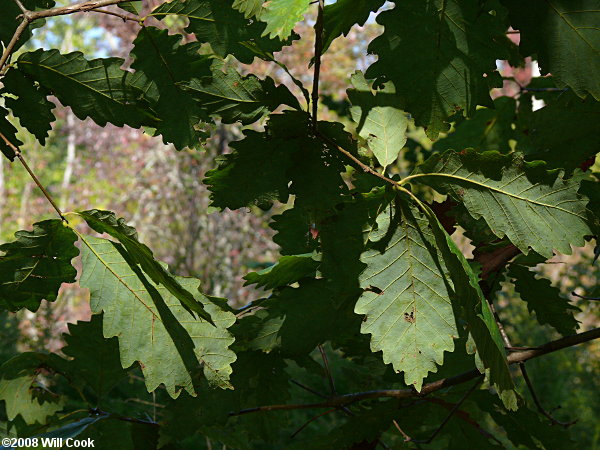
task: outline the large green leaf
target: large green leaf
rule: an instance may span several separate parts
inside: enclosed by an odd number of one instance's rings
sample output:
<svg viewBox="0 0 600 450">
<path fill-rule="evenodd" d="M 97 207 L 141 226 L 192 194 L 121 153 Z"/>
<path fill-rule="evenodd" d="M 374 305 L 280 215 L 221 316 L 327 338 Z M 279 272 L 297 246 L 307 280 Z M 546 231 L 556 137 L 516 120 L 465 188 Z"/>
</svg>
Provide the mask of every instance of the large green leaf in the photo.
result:
<svg viewBox="0 0 600 450">
<path fill-rule="evenodd" d="M 135 59 L 131 66 L 137 71 L 142 71 L 147 79 L 153 84 L 152 91 L 157 90 L 152 99 L 152 107 L 161 120 L 157 127 L 157 132 L 162 135 L 164 143 L 173 143 L 179 150 L 185 147 L 200 148 L 201 140 L 206 137 L 199 126 L 202 121 L 209 120 L 205 112 L 178 83 L 192 78 L 211 77 L 210 67 L 211 59 L 208 55 L 199 55 L 200 43 L 192 43 L 181 45 L 182 35 L 169 35 L 167 30 L 162 30 L 152 27 L 143 27 L 134 41 L 134 47 L 131 52 Z"/>
<path fill-rule="evenodd" d="M 511 264 L 508 274 L 514 281 L 515 289 L 526 303 L 530 313 L 535 312 L 537 320 L 541 324 L 547 324 L 553 327 L 560 333 L 566 336 L 575 333 L 578 326 L 578 322 L 573 315 L 580 309 L 570 304 L 569 300 L 561 296 L 559 289 L 552 286 L 549 280 L 541 278 L 536 278 L 534 273 L 524 266 L 515 264 Z"/>
<path fill-rule="evenodd" d="M 467 149 L 460 152 L 448 151 L 442 154 L 436 154 L 420 167 L 413 179 L 426 183 L 442 193 L 449 193 L 458 201 L 462 202 L 475 219 L 483 218 L 497 237 L 507 237 L 526 255 L 530 248 L 549 259 L 555 249 L 564 254 L 571 254 L 571 245 L 584 246 L 584 236 L 591 233 L 586 221 L 586 199 L 578 194 L 580 178 L 563 179 L 557 171 L 548 171 L 542 162 L 526 163 L 520 154 L 501 155 L 497 152 L 479 152 Z"/>
<path fill-rule="evenodd" d="M 277 39 L 271 39 L 262 36 L 265 31 L 266 24 L 258 21 L 247 18 L 240 12 L 232 8 L 232 0 L 175 0 L 164 3 L 156 8 L 150 15 L 160 20 L 168 16 L 175 15 L 185 17 L 190 21 L 185 30 L 195 35 L 200 43 L 209 43 L 214 53 L 222 57 L 232 54 L 242 63 L 251 64 L 255 56 L 267 58 L 274 52 L 281 50 L 285 43 Z"/>
<path fill-rule="evenodd" d="M 104 337 L 118 336 L 122 367 L 128 367 L 138 360 L 144 374 L 147 388 L 151 392 L 163 383 L 169 394 L 176 399 L 182 389 L 195 396 L 194 373 L 202 368 L 210 384 L 222 387 L 229 387 L 230 364 L 235 360 L 235 354 L 228 348 L 234 340 L 227 330 L 235 320 L 235 316 L 227 310 L 219 300 L 209 298 L 199 293 L 199 281 L 191 278 L 178 277 L 175 281 L 184 289 L 194 293 L 196 301 L 200 302 L 213 318 L 215 326 L 202 319 L 193 319 L 177 300 L 164 286 L 153 283 L 132 260 L 131 256 L 123 246 L 108 240 L 83 235 L 83 273 L 80 282 L 82 286 L 90 289 L 92 313 L 104 312 Z"/>
<path fill-rule="evenodd" d="M 68 334 L 63 335 L 66 346 L 61 350 L 66 356 L 73 358 L 69 362 L 68 368 L 70 376 L 79 382 L 82 388 L 86 387 L 92 390 L 99 400 L 105 396 L 127 373 L 120 365 L 118 342 L 116 338 L 105 339 L 103 335 L 103 320 L 102 315 L 94 315 L 89 322 L 79 321 L 75 324 L 68 324 Z"/>
<path fill-rule="evenodd" d="M 323 51 L 327 50 L 334 39 L 341 35 L 347 36 L 351 28 L 356 24 L 361 26 L 365 24 L 371 13 L 377 11 L 385 2 L 385 0 L 337 0 L 335 3 L 326 5 L 324 11 L 324 26 Z"/>
<path fill-rule="evenodd" d="M 427 215 L 436 242 L 454 285 L 454 302 L 455 308 L 467 323 L 466 328 L 475 344 L 477 354 L 483 366 L 480 370 L 487 369 L 490 383 L 495 387 L 506 408 L 513 410 L 517 409 L 517 399 L 507 363 L 504 345 L 499 329 L 488 303 L 484 296 L 479 284 L 479 278 L 474 272 L 461 251 L 454 242 L 431 210 L 427 208 Z"/>
<path fill-rule="evenodd" d="M 428 373 L 437 371 L 437 366 L 442 364 L 445 351 L 451 352 L 455 349 L 453 339 L 459 337 L 450 300 L 449 282 L 443 262 L 439 259 L 435 243 L 427 222 L 415 208 L 400 200 L 395 205 L 391 205 L 377 217 L 378 229 L 370 234 L 371 248 L 361 255 L 361 261 L 368 265 L 360 277 L 360 285 L 365 290 L 355 306 L 355 313 L 364 315 L 361 333 L 371 334 L 371 351 L 383 351 L 384 362 L 393 364 L 395 370 L 404 372 L 405 382 L 420 391 L 424 379 Z"/>
<path fill-rule="evenodd" d="M 269 0 L 266 4 L 261 14 L 261 20 L 267 23 L 266 27 L 263 34 L 269 34 L 272 39 L 278 37 L 283 40 L 287 39 L 291 34 L 293 29 L 298 22 L 302 20 L 312 0 Z"/>
<path fill-rule="evenodd" d="M 32 231 L 21 230 L 15 233 L 16 241 L 0 245 L 0 250 L 5 253 L 0 259 L 0 307 L 11 311 L 15 311 L 26 308 L 34 312 L 38 309 L 42 300 L 52 301 L 56 300 L 60 286 L 64 283 L 73 283 L 78 271 L 71 265 L 71 260 L 80 253 L 74 244 L 78 236 L 58 219 L 53 219 L 35 223 Z"/>
<path fill-rule="evenodd" d="M 80 51 L 63 55 L 57 49 L 47 51 L 40 49 L 33 52 L 22 53 L 18 60 L 18 68 L 30 78 L 36 81 L 44 88 L 50 91 L 65 105 L 71 107 L 75 115 L 82 120 L 89 117 L 99 125 L 104 126 L 109 123 L 119 126 L 128 125 L 138 129 L 141 125 L 153 126 L 157 125 L 157 120 L 146 108 L 142 90 L 135 88 L 132 82 L 133 77 L 131 73 L 120 68 L 125 62 L 119 58 L 110 58 L 86 60 Z"/>
<path fill-rule="evenodd" d="M 520 46 L 522 53 L 536 57 L 544 74 L 550 73 L 557 78 L 560 86 L 570 86 L 581 98 L 590 93 L 600 101 L 600 80 L 597 75 L 600 71 L 600 33 L 598 33 L 598 24 L 600 20 L 600 11 L 597 0 L 580 0 L 575 2 L 568 0 L 533 0 L 525 2 L 517 0 L 500 0 L 509 10 L 512 27 L 520 31 Z"/>
<path fill-rule="evenodd" d="M 2 13 L 0 16 L 0 39 L 1 47 L 6 48 L 11 40 L 17 28 L 21 22 L 21 18 L 22 12 L 17 3 L 18 2 L 3 2 L 2 7 Z M 21 34 L 21 35 L 12 51 L 17 50 L 27 41 L 31 38 L 33 29 L 37 28 L 43 25 L 44 19 L 39 19 L 32 22 Z M 21 3 L 31 11 L 41 8 L 48 9 L 54 6 L 55 2 L 51 0 L 26 0 Z"/>
<path fill-rule="evenodd" d="M 243 77 L 232 67 L 228 67 L 224 73 L 218 63 L 213 68 L 212 77 L 196 78 L 178 83 L 186 92 L 190 96 L 198 102 L 199 106 L 205 110 L 208 115 L 216 115 L 225 123 L 231 123 L 239 121 L 243 124 L 251 124 L 266 114 L 274 110 L 281 104 L 285 104 L 297 109 L 301 109 L 297 100 L 285 85 L 275 86 L 274 81 L 268 77 L 262 80 L 253 75 Z"/>
<path fill-rule="evenodd" d="M 48 136 L 48 131 L 52 128 L 51 124 L 55 119 L 52 109 L 56 106 L 46 98 L 46 93 L 40 87 L 36 87 L 33 82 L 29 79 L 17 68 L 11 68 L 2 79 L 4 86 L 0 91 L 3 94 L 10 94 L 11 96 L 4 96 L 6 106 L 11 109 L 14 116 L 19 118 L 21 125 L 34 135 L 43 146 L 45 144 L 45 140 Z"/>
<path fill-rule="evenodd" d="M 396 3 L 394 10 L 382 12 L 376 20 L 385 27 L 385 32 L 370 44 L 369 50 L 380 57 L 367 71 L 367 77 L 393 81 L 402 103 L 397 105 L 414 115 L 416 124 L 425 127 L 429 136 L 435 138 L 440 131 L 447 131 L 449 127 L 445 120 L 461 108 L 468 117 L 475 112 L 477 105 L 487 105 L 491 103 L 488 91 L 491 85 L 498 85 L 500 80 L 496 71 L 496 60 L 508 58 L 509 42 L 504 34 L 506 30 L 505 11 L 495 0 L 481 2 L 477 0 L 407 0 Z"/>
<path fill-rule="evenodd" d="M 144 244 L 138 241 L 136 230 L 126 224 L 123 218 L 117 219 L 116 215 L 110 211 L 90 210 L 78 213 L 89 225 L 94 230 L 100 233 L 106 233 L 117 239 L 127 250 L 135 264 L 139 264 L 144 272 L 149 276 L 154 283 L 163 285 L 185 308 L 196 313 L 205 320 L 211 323 L 211 317 L 205 310 L 202 303 L 196 300 L 194 294 L 187 290 L 168 272 L 164 266 L 154 259 L 152 251 Z"/>
<path fill-rule="evenodd" d="M 6 413 L 9 420 L 14 420 L 19 414 L 26 424 L 45 423 L 48 417 L 63 409 L 64 405 L 64 398 L 58 396 L 49 390 L 47 385 L 42 378 L 43 369 L 51 368 L 59 358 L 55 355 L 51 355 L 29 352 L 24 352 L 5 362 L 0 368 L 0 400 L 6 401 Z"/>
<path fill-rule="evenodd" d="M 361 72 L 355 72 L 350 79 L 354 89 L 348 90 L 348 97 L 353 106 L 350 111 L 352 118 L 357 124 L 357 132 L 366 142 L 368 146 L 384 169 L 395 161 L 407 141 L 406 132 L 408 124 L 407 114 L 394 106 L 399 103 L 393 85 L 389 84 L 383 89 L 374 93 Z"/>
</svg>

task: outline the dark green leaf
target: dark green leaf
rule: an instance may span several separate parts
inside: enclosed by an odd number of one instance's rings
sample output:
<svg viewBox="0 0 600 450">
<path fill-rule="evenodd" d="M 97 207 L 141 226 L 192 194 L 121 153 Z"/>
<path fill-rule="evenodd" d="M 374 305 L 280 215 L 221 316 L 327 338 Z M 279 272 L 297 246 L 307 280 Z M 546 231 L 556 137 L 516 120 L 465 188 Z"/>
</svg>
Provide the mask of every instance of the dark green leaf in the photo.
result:
<svg viewBox="0 0 600 450">
<path fill-rule="evenodd" d="M 16 137 L 17 129 L 7 120 L 8 112 L 4 107 L 0 106 L 0 131 L 14 146 L 18 148 L 23 143 Z M 15 152 L 4 140 L 0 138 L 0 151 L 12 162 L 16 156 Z"/>
<path fill-rule="evenodd" d="M 376 12 L 385 2 L 385 0 L 337 0 L 336 2 L 325 6 L 324 11 L 324 26 L 323 51 L 327 50 L 334 39 L 341 35 L 347 36 L 350 30 L 355 24 L 364 25 L 372 12 Z"/>
<path fill-rule="evenodd" d="M 449 127 L 445 122 L 449 116 L 462 109 L 468 117 L 475 112 L 477 105 L 490 105 L 489 91 L 490 85 L 499 85 L 499 78 L 496 72 L 496 60 L 508 58 L 510 45 L 504 33 L 507 28 L 504 9 L 495 1 L 459 0 L 408 0 L 396 3 L 394 10 L 382 12 L 376 20 L 385 27 L 385 32 L 370 44 L 369 50 L 380 57 L 367 71 L 367 77 L 393 81 L 402 103 L 397 106 L 414 115 L 416 124 L 425 127 L 429 136 L 436 138 L 439 132 L 447 131 Z"/>
<path fill-rule="evenodd" d="M 200 148 L 201 140 L 205 138 L 205 134 L 199 127 L 202 121 L 208 121 L 209 117 L 204 110 L 178 83 L 192 78 L 211 77 L 210 67 L 211 59 L 208 55 L 199 55 L 200 44 L 196 43 L 181 45 L 182 35 L 169 35 L 167 30 L 162 30 L 152 27 L 143 27 L 134 41 L 134 47 L 131 53 L 135 59 L 131 66 L 138 71 L 141 71 L 153 86 L 149 91 L 157 90 L 151 101 L 152 107 L 161 120 L 157 127 L 157 132 L 162 135 L 164 143 L 173 143 L 178 150 L 186 147 L 195 148 Z"/>
<path fill-rule="evenodd" d="M 75 115 L 82 120 L 89 117 L 101 126 L 111 123 L 118 126 L 128 125 L 135 128 L 157 125 L 157 120 L 146 108 L 142 90 L 134 87 L 132 73 L 120 68 L 125 62 L 119 58 L 111 58 L 86 60 L 80 51 L 64 55 L 57 50 L 39 50 L 21 54 L 18 60 L 18 68 L 30 78 L 36 81 L 45 89 L 49 90 L 65 105 L 71 107 Z"/>
<path fill-rule="evenodd" d="M 597 76 L 600 71 L 600 34 L 597 29 L 600 16 L 597 0 L 580 0 L 576 2 L 565 0 L 533 0 L 525 2 L 517 0 L 500 0 L 509 10 L 512 27 L 520 31 L 520 48 L 523 54 L 537 57 L 543 74 L 550 73 L 558 79 L 559 87 L 570 86 L 578 96 L 583 97 L 589 92 L 600 101 L 600 80 Z"/>
<path fill-rule="evenodd" d="M 209 43 L 214 53 L 222 57 L 231 54 L 243 63 L 250 64 L 256 56 L 263 58 L 267 55 L 280 50 L 286 44 L 278 39 L 271 39 L 263 36 L 267 24 L 254 20 L 246 19 L 242 13 L 232 8 L 232 0 L 173 0 L 158 7 L 150 14 L 160 20 L 168 16 L 175 15 L 186 17 L 189 21 L 186 31 L 195 35 L 200 43 Z"/>
<path fill-rule="evenodd" d="M 130 1 L 119 3 L 118 6 L 122 9 L 132 14 L 136 15 L 140 14 L 140 13 L 142 9 L 142 2 L 143 1 L 140 0 L 136 1 Z"/>
<path fill-rule="evenodd" d="M 530 313 L 535 312 L 537 320 L 541 324 L 547 324 L 553 327 L 560 333 L 566 336 L 575 333 L 578 326 L 578 322 L 572 315 L 580 309 L 570 304 L 568 300 L 561 295 L 559 290 L 551 285 L 550 281 L 542 278 L 536 278 L 534 273 L 524 266 L 512 264 L 509 269 L 508 275 L 514 279 L 515 289 L 520 295 L 522 300 L 526 301 L 528 309 Z"/>
<path fill-rule="evenodd" d="M 45 97 L 47 93 L 38 87 L 17 68 L 13 68 L 6 73 L 2 80 L 4 87 L 0 92 L 4 94 L 8 93 L 17 97 L 17 99 L 8 96 L 4 96 L 5 100 L 5 105 L 10 108 L 14 116 L 19 118 L 21 125 L 34 135 L 43 146 L 45 144 L 45 140 L 48 136 L 48 132 L 52 129 L 51 123 L 56 119 L 51 110 L 56 106 Z"/>
<path fill-rule="evenodd" d="M 21 230 L 15 233 L 16 241 L 0 245 L 0 250 L 5 253 L 0 259 L 0 306 L 11 311 L 15 311 L 26 308 L 34 312 L 38 309 L 42 300 L 52 301 L 56 300 L 60 286 L 64 283 L 74 283 L 77 272 L 70 261 L 80 253 L 74 244 L 77 239 L 76 234 L 58 219 L 35 223 L 32 231 Z"/>
</svg>

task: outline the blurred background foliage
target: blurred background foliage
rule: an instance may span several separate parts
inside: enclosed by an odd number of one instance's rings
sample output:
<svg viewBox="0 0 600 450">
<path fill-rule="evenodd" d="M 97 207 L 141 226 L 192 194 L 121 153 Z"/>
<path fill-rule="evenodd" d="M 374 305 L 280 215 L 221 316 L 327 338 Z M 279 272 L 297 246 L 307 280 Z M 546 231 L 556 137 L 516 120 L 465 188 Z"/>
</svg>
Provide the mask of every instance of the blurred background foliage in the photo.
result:
<svg viewBox="0 0 600 450">
<path fill-rule="evenodd" d="M 59 107 L 55 112 L 58 119 L 44 148 L 24 132 L 19 135 L 29 162 L 44 184 L 66 211 L 102 208 L 113 210 L 138 230 L 141 239 L 177 274 L 195 276 L 202 280 L 204 293 L 229 298 L 237 308 L 260 297 L 263 292 L 243 286 L 245 273 L 270 266 L 279 256 L 268 225 L 272 216 L 283 211 L 285 206 L 269 211 L 211 211 L 208 192 L 202 181 L 207 170 L 213 169 L 215 157 L 229 151 L 227 143 L 242 135 L 239 125 L 217 125 L 201 152 L 190 150 L 179 152 L 138 130 L 108 126 L 101 128 L 90 120 L 78 121 L 67 108 Z M 528 369 L 542 403 L 561 420 L 578 420 L 572 429 L 573 448 L 600 449 L 600 341 L 568 349 L 528 363 Z M 64 345 L 62 333 L 67 331 L 67 324 L 90 317 L 87 291 L 76 286 L 63 286 L 59 300 L 51 304 L 43 303 L 37 314 L 22 310 L 17 315 L 0 312 L 0 364 L 19 352 L 30 350 L 58 350 Z M 104 14 L 80 14 L 51 19 L 21 51 L 37 48 L 60 48 L 62 52 L 79 51 L 100 57 L 127 55 L 138 26 Z M 341 122 L 351 129 L 345 91 L 352 73 L 369 65 L 366 44 L 382 30 L 371 20 L 363 27 L 354 27 L 347 38 L 335 40 L 323 63 L 321 87 L 324 107 L 320 117 Z M 600 297 L 600 269 L 591 244 L 569 256 L 560 255 L 547 264 L 538 265 L 535 270 L 551 279 L 554 285 L 581 310 L 577 315 L 581 331 L 598 326 L 600 303 L 573 297 L 572 291 L 592 297 Z M 10 240 L 14 232 L 53 215 L 47 202 L 21 167 L 2 158 L 0 162 L 0 241 Z M 538 325 L 510 283 L 505 280 L 497 293 L 496 304 L 501 311 L 514 346 L 533 346 L 560 337 L 551 327 Z M 312 27 L 315 18 L 310 16 L 296 30 L 303 38 L 276 57 L 288 66 L 292 74 L 308 86 L 313 76 L 307 65 L 313 52 Z M 122 387 L 114 396 L 130 416 L 137 407 L 152 416 L 160 415 L 161 393 L 149 395 L 135 375 L 121 382 Z M 403 176 L 427 156 L 434 146 L 421 129 L 412 129 L 406 147 L 391 172 Z M 525 86 L 535 74 L 535 63 L 530 62 L 523 68 L 503 67 L 506 84 L 496 95 L 519 96 L 514 80 Z M 285 83 L 301 98 L 301 94 L 278 65 L 258 60 L 251 66 L 241 66 L 239 70 L 272 76 L 278 83 Z M 316 431 L 326 430 L 334 419 L 328 417 L 310 426 Z M 468 253 L 470 241 L 458 229 L 455 236 Z M 387 443 L 401 442 L 401 435 L 389 436 L 382 436 Z M 210 447 L 210 442 L 194 441 L 189 448 Z M 448 448 L 449 443 L 441 439 L 433 447 Z M 146 1 L 143 8 L 150 10 L 157 2 Z M 342 359 L 332 366 L 343 371 Z M 324 382 L 320 377 L 315 377 L 314 386 Z M 184 29 L 184 22 L 169 24 Z M 598 160 L 591 170 L 600 171 Z M 356 379 L 369 376 L 367 370 Z M 557 404 L 545 404 L 548 397 Z"/>
</svg>

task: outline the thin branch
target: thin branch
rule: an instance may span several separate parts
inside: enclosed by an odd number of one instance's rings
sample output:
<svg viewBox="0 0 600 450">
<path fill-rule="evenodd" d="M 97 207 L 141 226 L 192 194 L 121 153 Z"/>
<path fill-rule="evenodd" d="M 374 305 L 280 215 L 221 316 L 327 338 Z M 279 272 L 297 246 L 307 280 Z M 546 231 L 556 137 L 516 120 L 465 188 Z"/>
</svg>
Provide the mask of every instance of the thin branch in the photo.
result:
<svg viewBox="0 0 600 450">
<path fill-rule="evenodd" d="M 319 345 L 318 347 L 321 354 L 322 358 L 324 364 L 325 372 L 327 376 L 330 388 L 331 394 L 334 395 L 336 394 L 336 391 L 334 382 L 330 368 L 327 356 L 325 351 L 322 345 Z"/>
<path fill-rule="evenodd" d="M 21 2 L 20 0 L 14 0 L 14 1 L 22 12 L 25 13 L 27 12 L 27 10 Z"/>
<path fill-rule="evenodd" d="M 314 421 L 319 419 L 319 418 L 338 410 L 338 408 L 332 408 L 313 417 L 308 420 L 291 435 L 291 438 L 293 438 L 303 430 L 311 423 Z"/>
<path fill-rule="evenodd" d="M 463 396 L 454 406 L 444 420 L 432 434 L 427 440 L 420 441 L 412 440 L 412 442 L 419 443 L 428 444 L 432 442 L 450 420 L 452 417 L 474 390 L 480 385 L 484 378 L 482 375 L 476 382 Z"/>
<path fill-rule="evenodd" d="M 100 13 L 117 17 L 123 20 L 124 22 L 129 21 L 135 22 L 139 24 L 143 23 L 143 19 L 138 17 L 130 16 L 123 14 L 111 11 L 100 9 L 94 9 L 89 12 L 93 12 Z"/>
<path fill-rule="evenodd" d="M 19 148 L 14 145 L 11 141 L 7 139 L 5 135 L 0 132 L 0 137 L 6 144 L 14 152 L 16 156 L 27 171 L 35 183 L 42 192 L 47 199 L 63 221 L 68 223 L 67 219 L 66 219 L 58 206 L 52 197 L 47 190 L 46 190 L 37 177 L 25 160 Z"/>
<path fill-rule="evenodd" d="M 529 377 L 525 367 L 525 363 L 519 363 L 523 377 L 526 383 L 530 393 L 537 408 L 540 413 L 550 420 L 553 425 L 559 425 L 563 427 L 567 428 L 576 423 L 577 419 L 567 422 L 562 422 L 553 417 L 549 412 L 544 409 L 541 403 L 536 394 L 532 383 Z"/>
<path fill-rule="evenodd" d="M 573 291 L 572 294 L 574 296 L 578 298 L 579 298 L 590 301 L 600 301 L 600 297 L 589 297 L 580 295 Z"/>
<path fill-rule="evenodd" d="M 312 119 L 313 131 L 317 131 L 318 114 L 319 94 L 319 83 L 323 45 L 323 35 L 324 23 L 323 19 L 324 7 L 324 0 L 318 0 L 318 9 L 317 18 L 315 26 L 315 33 L 314 70 L 312 94 Z"/>
<path fill-rule="evenodd" d="M 294 379 L 290 379 L 290 381 L 298 386 L 303 389 L 321 398 L 325 399 L 329 398 L 326 395 L 322 394 L 315 390 Z"/>
<path fill-rule="evenodd" d="M 235 416 L 264 411 L 329 408 L 349 405 L 362 400 L 381 398 L 396 398 L 401 399 L 425 396 L 439 390 L 470 381 L 482 375 L 476 368 L 455 376 L 439 380 L 423 385 L 421 392 L 411 389 L 403 389 L 377 390 L 340 395 L 319 403 L 299 404 L 287 404 L 260 406 L 229 413 L 230 416 Z M 546 354 L 551 353 L 600 338 L 600 327 L 589 331 L 568 336 L 545 344 L 541 346 L 508 354 L 507 360 L 508 364 L 517 364 Z"/>
<path fill-rule="evenodd" d="M 126 2 L 131 0 L 93 0 L 62 7 L 52 8 L 47 10 L 31 12 L 29 12 L 23 16 L 30 22 L 37 19 L 70 14 L 95 10 L 104 7 Z"/>
<path fill-rule="evenodd" d="M 396 420 L 392 420 L 393 423 L 396 428 L 404 438 L 404 441 L 407 442 L 412 441 L 412 438 L 405 433 L 400 427 Z"/>
<path fill-rule="evenodd" d="M 23 33 L 27 27 L 29 23 L 27 20 L 23 19 L 16 29 L 14 34 L 10 41 L 6 47 L 0 59 L 0 75 L 3 75 L 5 65 L 13 51 L 18 41 Z"/>
</svg>

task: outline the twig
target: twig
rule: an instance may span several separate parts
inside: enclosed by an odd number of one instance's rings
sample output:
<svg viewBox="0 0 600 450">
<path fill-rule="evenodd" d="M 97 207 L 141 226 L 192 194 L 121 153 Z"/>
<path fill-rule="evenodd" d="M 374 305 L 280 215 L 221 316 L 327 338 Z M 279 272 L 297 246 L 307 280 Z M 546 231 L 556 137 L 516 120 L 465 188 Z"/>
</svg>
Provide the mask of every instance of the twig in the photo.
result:
<svg viewBox="0 0 600 450">
<path fill-rule="evenodd" d="M 318 114 L 319 92 L 319 83 L 323 45 L 323 31 L 324 25 L 323 21 L 324 9 L 324 0 L 318 0 L 318 8 L 317 19 L 315 25 L 315 41 L 314 70 L 312 94 L 312 120 L 313 130 L 317 132 Z"/>
<path fill-rule="evenodd" d="M 567 422 L 562 422 L 553 417 L 549 412 L 544 409 L 541 403 L 536 394 L 532 383 L 529 377 L 525 367 L 525 363 L 519 363 L 523 377 L 526 383 L 533 400 L 539 412 L 547 418 L 554 425 L 559 425 L 563 427 L 567 428 L 576 423 L 577 419 Z"/>
<path fill-rule="evenodd" d="M 441 424 L 437 428 L 427 440 L 411 440 L 412 442 L 419 443 L 428 444 L 432 442 L 450 420 L 454 414 L 475 389 L 480 385 L 484 378 L 482 375 L 476 382 L 463 396 L 454 406 Z"/>
<path fill-rule="evenodd" d="M 319 345 L 318 347 L 321 354 L 324 365 L 325 370 L 329 383 L 331 394 L 334 395 L 336 394 L 336 391 L 334 382 L 329 365 L 328 359 L 325 351 L 322 345 Z"/>
<path fill-rule="evenodd" d="M 321 398 L 325 399 L 329 398 L 327 396 L 322 394 L 315 390 L 294 379 L 290 379 L 290 381 L 298 386 L 303 389 Z"/>
<path fill-rule="evenodd" d="M 573 291 L 572 294 L 574 296 L 585 300 L 594 301 L 600 301 L 600 297 L 589 297 L 580 295 Z"/>
<path fill-rule="evenodd" d="M 293 438 L 309 425 L 309 424 L 318 419 L 333 412 L 338 410 L 338 408 L 332 408 L 313 417 L 308 420 L 291 435 L 291 438 Z"/>
<path fill-rule="evenodd" d="M 397 430 L 399 431 L 404 438 L 404 441 L 407 442 L 412 441 L 412 438 L 405 433 L 400 427 L 396 420 L 394 420 L 392 421 Z"/>
<path fill-rule="evenodd" d="M 46 190 L 37 177 L 25 160 L 19 148 L 18 148 L 0 132 L 0 137 L 11 149 L 34 181 L 35 183 L 58 214 L 61 219 L 65 222 L 68 223 L 67 219 L 66 219 L 56 203 L 52 197 L 47 190 Z"/>
<path fill-rule="evenodd" d="M 14 0 L 14 1 L 22 12 L 24 13 L 28 11 L 27 10 L 21 2 L 20 0 Z"/>
<path fill-rule="evenodd" d="M 403 389 L 377 390 L 340 395 L 319 403 L 301 404 L 287 404 L 262 406 L 229 413 L 230 416 L 237 416 L 255 412 L 268 411 L 325 408 L 329 408 L 341 406 L 347 406 L 358 401 L 379 398 L 396 398 L 400 399 L 422 397 L 442 389 L 467 382 L 482 375 L 476 368 L 455 376 L 442 379 L 423 385 L 421 392 L 411 389 Z M 509 354 L 506 361 L 510 364 L 517 364 L 546 354 L 551 353 L 600 338 L 600 327 L 586 332 L 576 334 L 546 343 L 542 346 L 516 352 Z"/>
<path fill-rule="evenodd" d="M 124 22 L 129 21 L 135 22 L 139 24 L 143 22 L 142 18 L 130 16 L 123 14 L 111 11 L 99 9 L 94 9 L 89 12 L 93 12 L 100 13 L 117 17 L 122 19 Z"/>
</svg>

